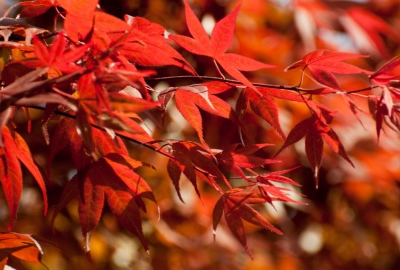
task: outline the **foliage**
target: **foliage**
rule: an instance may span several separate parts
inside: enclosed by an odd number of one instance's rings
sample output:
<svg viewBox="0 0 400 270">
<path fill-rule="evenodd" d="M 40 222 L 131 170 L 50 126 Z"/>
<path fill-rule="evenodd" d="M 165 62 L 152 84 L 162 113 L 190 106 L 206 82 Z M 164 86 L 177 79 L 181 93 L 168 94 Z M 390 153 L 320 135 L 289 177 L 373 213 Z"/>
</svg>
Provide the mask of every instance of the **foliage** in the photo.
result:
<svg viewBox="0 0 400 270">
<path fill-rule="evenodd" d="M 24 189 L 23 178 L 28 171 L 42 193 L 44 215 L 51 211 L 50 223 L 57 229 L 58 218 L 73 208 L 80 225 L 86 253 L 90 257 L 92 235 L 111 218 L 137 238 L 146 252 L 152 251 L 144 232 L 149 223 L 161 227 L 171 200 L 164 178 L 153 179 L 156 171 L 164 170 L 169 177 L 179 200 L 183 202 L 197 200 L 201 201 L 216 242 L 221 227 L 227 228 L 252 259 L 253 253 L 245 231 L 260 227 L 279 235 L 285 234 L 284 225 L 277 226 L 266 207 L 290 203 L 299 209 L 307 209 L 309 201 L 300 196 L 298 181 L 305 185 L 310 181 L 295 175 L 309 167 L 317 189 L 326 180 L 327 160 L 346 170 L 346 178 L 356 178 L 352 172 L 366 163 L 359 151 L 349 151 L 351 136 L 344 133 L 343 127 L 353 125 L 345 120 L 353 117 L 360 126 L 375 126 L 376 140 L 382 144 L 394 140 L 390 130 L 399 131 L 399 58 L 389 59 L 400 38 L 392 26 L 365 8 L 349 5 L 340 11 L 319 1 L 293 1 L 295 23 L 298 27 L 298 37 L 305 45 L 303 51 L 295 43 L 292 48 L 300 52 L 283 61 L 285 44 L 292 43 L 275 33 L 268 33 L 279 45 L 266 44 L 262 54 L 253 54 L 251 37 L 243 38 L 244 24 L 236 23 L 241 11 L 254 12 L 257 20 L 261 1 L 255 1 L 253 9 L 246 3 L 233 4 L 232 11 L 220 17 L 209 36 L 187 0 L 183 1 L 184 18 L 188 33 L 168 33 L 162 25 L 142 17 L 126 15 L 122 21 L 98 8 L 99 0 L 38 0 L 19 3 L 21 17 L 34 18 L 53 12 L 55 16 L 54 30 L 44 29 L 7 17 L 0 19 L 1 51 L 0 66 L 2 87 L 0 91 L 0 178 L 9 212 L 8 231 L 15 230 L 18 209 Z M 1 239 L 3 256 L 1 262 L 3 269 L 11 257 L 40 264 L 41 247 L 31 236 L 15 233 L 3 233 Z M 334 32 L 339 22 L 343 31 L 355 40 L 353 52 L 344 52 L 302 25 Z M 64 171 L 63 181 L 55 180 L 62 170 L 56 170 L 65 159 L 66 171 L 75 172 L 68 177 Z M 304 152 L 297 147 L 295 154 L 288 149 L 304 138 Z M 46 144 L 47 157 L 34 145 L 40 140 Z M 270 15 L 280 16 L 275 4 L 268 3 Z M 394 174 L 384 185 L 394 187 L 399 174 Z M 182 117 L 189 126 L 179 130 L 176 125 Z M 262 30 L 252 29 L 254 36 L 267 34 Z M 340 22 L 334 20 L 341 11 L 344 15 Z M 326 151 L 325 144 L 334 152 L 336 157 Z M 187 182 L 195 192 L 188 194 Z M 42 155 L 42 162 L 37 161 L 35 156 Z M 232 45 L 241 48 L 231 52 Z M 344 161 L 356 169 L 347 168 Z M 153 154 L 164 158 L 161 162 Z"/>
</svg>

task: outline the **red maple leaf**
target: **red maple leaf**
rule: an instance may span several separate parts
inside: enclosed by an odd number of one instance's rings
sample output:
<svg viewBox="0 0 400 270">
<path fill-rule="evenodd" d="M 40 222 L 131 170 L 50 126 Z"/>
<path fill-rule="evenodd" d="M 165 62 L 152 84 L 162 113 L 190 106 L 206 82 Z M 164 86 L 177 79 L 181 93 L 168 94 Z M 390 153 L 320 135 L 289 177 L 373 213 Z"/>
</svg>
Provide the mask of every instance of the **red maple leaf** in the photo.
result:
<svg viewBox="0 0 400 270">
<path fill-rule="evenodd" d="M 278 234 L 282 235 L 282 232 L 276 228 L 259 213 L 247 204 L 262 204 L 267 202 L 267 199 L 261 195 L 254 192 L 248 192 L 244 191 L 240 188 L 236 188 L 225 193 L 217 202 L 213 210 L 213 224 L 214 238 L 216 234 L 216 229 L 223 215 L 224 216 L 229 228 L 235 237 L 242 245 L 246 250 L 250 257 L 252 258 L 252 254 L 247 244 L 246 236 L 245 236 L 243 220 L 258 226 L 262 227 Z"/>
<path fill-rule="evenodd" d="M 215 61 L 230 75 L 248 87 L 255 89 L 254 85 L 239 71 L 252 71 L 264 68 L 270 68 L 274 66 L 268 65 L 248 58 L 243 56 L 232 53 L 226 53 L 231 44 L 234 34 L 235 21 L 239 11 L 240 5 L 237 6 L 234 11 L 225 17 L 216 24 L 212 32 L 210 39 L 196 16 L 190 7 L 187 1 L 184 0 L 187 26 L 193 38 L 179 35 L 171 35 L 168 37 L 177 43 L 189 52 L 210 57 Z M 216 65 L 217 69 L 219 70 L 217 63 Z"/>
<path fill-rule="evenodd" d="M 142 163 L 133 159 L 128 156 L 115 153 L 111 153 L 79 170 L 77 174 L 67 183 L 60 198 L 60 202 L 53 216 L 53 222 L 55 217 L 71 200 L 76 199 L 79 201 L 79 216 L 83 235 L 86 240 L 86 252 L 90 251 L 89 241 L 91 232 L 95 229 L 100 219 L 105 201 L 121 225 L 138 237 L 145 249 L 149 250 L 142 231 L 140 210 L 147 211 L 142 199 L 146 198 L 156 203 L 155 198 L 150 188 L 143 178 L 142 178 L 132 170 L 142 165 Z"/>
<path fill-rule="evenodd" d="M 47 194 L 44 180 L 38 168 L 32 158 L 29 148 L 23 138 L 19 134 L 14 131 L 10 131 L 7 126 L 3 126 L 1 132 L 4 144 L 4 146 L 0 148 L 0 180 L 9 209 L 11 217 L 9 222 L 8 229 L 11 229 L 16 219 L 17 213 L 17 209 L 22 193 L 22 179 L 23 177 L 20 162 L 24 165 L 32 175 L 42 191 L 44 203 L 44 212 L 46 215 L 48 206 L 47 203 Z"/>
<path fill-rule="evenodd" d="M 381 131 L 383 128 L 383 122 L 385 121 L 387 125 L 395 131 L 399 131 L 400 125 L 400 108 L 399 104 L 400 100 L 400 90 L 396 88 L 392 87 L 388 87 L 385 85 L 381 86 L 382 91 L 379 96 L 371 95 L 368 99 L 369 107 L 370 111 L 374 118 L 376 122 L 376 128 L 378 140 L 379 141 Z"/>
<path fill-rule="evenodd" d="M 67 13 L 65 17 L 64 24 L 64 28 L 67 34 L 71 39 L 75 41 L 84 40 L 91 31 L 93 27 L 93 22 L 95 10 L 98 4 L 99 0 L 57 0 L 59 6 L 65 9 Z"/>
<path fill-rule="evenodd" d="M 23 8 L 23 9 L 20 14 L 21 17 L 35 17 L 40 15 L 44 13 L 52 7 L 56 5 L 54 0 L 38 0 L 34 1 L 30 1 L 22 2 L 20 4 Z"/>
<path fill-rule="evenodd" d="M 200 197 L 199 191 L 197 187 L 197 178 L 201 178 L 218 191 L 222 193 L 222 190 L 216 182 L 215 179 L 219 179 L 224 181 L 228 187 L 232 187 L 215 163 L 214 157 L 210 154 L 204 154 L 209 152 L 199 144 L 191 142 L 176 142 L 172 144 L 172 152 L 174 159 L 169 159 L 167 170 L 181 201 L 183 201 L 180 192 L 179 183 L 182 172 L 189 180 L 194 187 L 197 194 Z M 205 172 L 207 172 L 205 176 L 200 175 Z"/>
<path fill-rule="evenodd" d="M 229 169 L 233 173 L 243 178 L 243 179 L 247 179 L 247 177 L 244 173 L 242 169 L 260 167 L 267 164 L 275 163 L 279 162 L 278 160 L 266 159 L 252 155 L 257 151 L 267 146 L 271 146 L 271 144 L 258 144 L 241 147 L 238 143 L 233 145 L 230 145 L 224 149 L 221 153 L 217 155 L 218 163 Z"/>
<path fill-rule="evenodd" d="M 290 132 L 284 144 L 278 151 L 275 156 L 289 146 L 297 142 L 305 136 L 305 149 L 308 160 L 314 174 L 314 178 L 317 188 L 318 186 L 318 176 L 323 154 L 323 139 L 328 144 L 331 149 L 342 157 L 354 167 L 353 163 L 347 155 L 343 146 L 339 138 L 333 129 L 324 121 L 314 113 L 313 115 L 297 124 Z"/>
<path fill-rule="evenodd" d="M 70 73 L 84 69 L 82 67 L 76 64 L 76 61 L 82 57 L 90 46 L 90 44 L 85 45 L 77 47 L 73 49 L 67 50 L 67 40 L 65 37 L 63 32 L 59 32 L 55 40 L 49 48 L 43 44 L 41 40 L 36 36 L 33 37 L 33 42 L 36 56 L 39 60 L 29 60 L 22 62 L 24 64 L 28 66 L 35 67 L 49 67 L 60 71 L 66 73 Z M 50 77 L 56 77 L 59 72 L 53 70 L 53 72 L 49 71 L 47 72 L 51 73 L 55 73 Z"/>
<path fill-rule="evenodd" d="M 131 62 L 140 66 L 155 66 L 174 65 L 182 68 L 188 72 L 193 74 L 195 73 L 193 69 L 190 65 L 175 49 L 170 46 L 169 41 L 165 37 L 165 30 L 161 25 L 151 22 L 146 19 L 139 17 L 134 17 L 126 15 L 125 18 L 128 30 L 123 33 L 112 30 L 109 34 L 112 42 L 111 42 L 110 46 L 117 48 L 119 52 Z"/>
<path fill-rule="evenodd" d="M 178 110 L 197 132 L 200 140 L 203 145 L 208 146 L 204 139 L 203 130 L 203 123 L 201 114 L 199 108 L 211 114 L 228 119 L 237 124 L 242 126 L 239 120 L 230 105 L 215 95 L 210 94 L 213 90 L 213 84 L 202 84 L 200 85 L 192 85 L 166 89 L 159 94 L 159 99 L 162 103 L 162 108 L 166 110 L 166 106 L 173 96 L 175 99 L 176 106 Z"/>
<path fill-rule="evenodd" d="M 290 172 L 298 168 L 299 167 L 296 167 L 291 169 L 286 170 L 271 172 L 266 174 L 258 175 L 257 177 L 257 181 L 261 183 L 272 185 L 271 182 L 287 183 L 288 184 L 296 186 L 300 186 L 301 185 L 287 177 L 281 175 Z"/>
<path fill-rule="evenodd" d="M 304 69 L 307 67 L 311 74 L 313 79 L 317 82 L 323 85 L 334 89 L 341 90 L 341 88 L 334 74 L 356 74 L 364 72 L 364 73 L 368 74 L 371 72 L 341 61 L 355 58 L 364 57 L 369 57 L 364 55 L 349 53 L 337 52 L 326 50 L 321 49 L 309 53 L 304 56 L 303 59 L 296 62 L 292 64 L 284 70 L 289 70 L 300 67 L 303 67 L 302 71 L 304 74 Z"/>
<path fill-rule="evenodd" d="M 370 76 L 370 80 L 376 84 L 381 86 L 389 84 L 392 80 L 397 80 L 400 76 L 400 59 L 399 57 L 395 57 L 395 58 L 388 62 L 383 65 L 380 69 L 375 72 Z"/>
<path fill-rule="evenodd" d="M 43 253 L 42 249 L 38 242 L 28 234 L 10 233 L 0 233 L 0 269 L 15 269 L 8 266 L 8 262 L 16 259 L 34 263 L 40 264 L 40 257 Z"/>
<path fill-rule="evenodd" d="M 281 138 L 285 140 L 287 136 L 283 132 L 280 125 L 278 112 L 278 108 L 274 100 L 268 93 L 264 88 L 258 88 L 257 92 L 250 88 L 246 89 L 243 89 L 243 92 L 240 97 L 246 99 L 246 101 L 240 101 L 244 102 L 241 110 L 247 110 L 247 107 L 250 107 L 253 111 L 253 112 L 266 121 L 277 131 Z"/>
</svg>

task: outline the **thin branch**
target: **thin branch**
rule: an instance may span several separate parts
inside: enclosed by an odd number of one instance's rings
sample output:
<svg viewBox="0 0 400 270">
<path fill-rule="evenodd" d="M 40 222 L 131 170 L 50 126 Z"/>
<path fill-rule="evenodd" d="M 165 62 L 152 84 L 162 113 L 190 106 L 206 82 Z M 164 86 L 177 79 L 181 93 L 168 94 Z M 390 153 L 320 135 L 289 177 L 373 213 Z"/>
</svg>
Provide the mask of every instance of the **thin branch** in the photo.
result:
<svg viewBox="0 0 400 270">
<path fill-rule="evenodd" d="M 361 92 L 371 90 L 377 88 L 379 88 L 379 86 L 371 86 L 367 87 L 360 89 L 355 90 L 347 91 L 347 94 L 352 94 Z"/>
<path fill-rule="evenodd" d="M 183 75 L 182 75 L 180 76 L 171 76 L 152 78 L 146 78 L 145 80 L 148 82 L 168 81 L 179 80 L 197 80 L 201 82 L 204 81 L 217 81 L 235 84 L 242 85 L 242 83 L 241 82 L 237 80 L 218 77 L 206 76 Z M 254 83 L 252 82 L 253 85 L 259 87 L 264 87 L 280 89 L 298 91 L 305 91 L 310 89 L 303 89 L 296 86 L 289 86 L 272 84 L 262 83 Z"/>
<path fill-rule="evenodd" d="M 196 80 L 200 82 L 207 81 L 217 81 L 234 84 L 242 85 L 242 83 L 237 80 L 218 77 L 206 76 L 183 75 L 178 76 L 171 76 L 152 78 L 145 78 L 146 82 L 170 81 L 181 80 Z M 314 89 L 308 89 L 297 86 L 282 85 L 263 83 L 251 83 L 257 87 L 264 87 L 285 90 L 289 90 L 298 92 L 302 91 L 306 92 Z M 348 94 L 356 93 L 373 89 L 378 86 L 373 86 L 371 87 L 367 87 L 360 89 L 358 89 L 347 91 Z"/>
</svg>

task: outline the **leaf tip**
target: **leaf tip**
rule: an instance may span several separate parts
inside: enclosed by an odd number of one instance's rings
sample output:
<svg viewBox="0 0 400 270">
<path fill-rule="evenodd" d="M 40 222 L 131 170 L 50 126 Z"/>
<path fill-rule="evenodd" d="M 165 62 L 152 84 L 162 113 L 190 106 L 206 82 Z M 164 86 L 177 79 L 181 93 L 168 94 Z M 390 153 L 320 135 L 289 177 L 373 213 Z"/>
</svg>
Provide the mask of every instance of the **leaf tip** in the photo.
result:
<svg viewBox="0 0 400 270">
<path fill-rule="evenodd" d="M 252 260 L 254 260 L 254 258 L 250 249 L 246 244 L 245 246 L 244 246 L 247 253 L 251 259 Z"/>
<path fill-rule="evenodd" d="M 160 207 L 161 206 L 157 205 L 157 213 L 158 215 L 157 222 L 159 222 L 161 217 L 161 212 Z"/>
<path fill-rule="evenodd" d="M 319 187 L 319 168 L 317 165 L 314 169 L 314 176 L 315 186 L 317 190 Z"/>
<path fill-rule="evenodd" d="M 12 218 L 9 223 L 7 227 L 7 231 L 12 231 L 15 221 L 15 218 Z"/>
</svg>

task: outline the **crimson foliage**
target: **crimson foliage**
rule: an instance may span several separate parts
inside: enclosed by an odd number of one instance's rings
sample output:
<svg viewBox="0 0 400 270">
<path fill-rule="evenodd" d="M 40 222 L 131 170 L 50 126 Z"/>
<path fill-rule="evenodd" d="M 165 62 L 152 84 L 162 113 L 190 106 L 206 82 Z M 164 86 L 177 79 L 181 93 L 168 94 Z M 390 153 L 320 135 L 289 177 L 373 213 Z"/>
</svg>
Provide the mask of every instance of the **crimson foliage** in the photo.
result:
<svg viewBox="0 0 400 270">
<path fill-rule="evenodd" d="M 145 250 L 149 249 L 142 228 L 142 214 L 147 211 L 147 200 L 157 205 L 157 197 L 146 180 L 137 172 L 140 167 L 158 168 L 159 164 L 154 164 L 132 157 L 130 141 L 168 158 L 167 171 L 180 200 L 184 201 L 180 188 L 182 175 L 187 178 L 200 199 L 205 185 L 219 195 L 212 212 L 214 234 L 223 216 L 233 235 L 252 257 L 246 238 L 243 220 L 279 234 L 285 233 L 273 226 L 257 209 L 264 204 L 274 205 L 276 201 L 304 204 L 289 197 L 290 189 L 276 183 L 297 186 L 297 183 L 284 175 L 295 168 L 274 171 L 272 165 L 280 162 L 278 154 L 305 137 L 305 152 L 317 186 L 324 152 L 324 144 L 350 164 L 354 165 L 338 135 L 332 127 L 337 112 L 323 103 L 323 95 L 339 95 L 358 119 L 359 109 L 353 98 L 361 92 L 369 103 L 371 117 L 375 119 L 377 135 L 381 133 L 385 122 L 396 131 L 400 126 L 398 118 L 400 91 L 393 83 L 400 75 L 398 69 L 400 62 L 396 57 L 374 72 L 343 61 L 358 59 L 360 64 L 366 55 L 322 49 L 312 51 L 285 69 L 301 69 L 301 82 L 299 86 L 252 83 L 248 75 L 243 73 L 275 67 L 228 51 L 234 38 L 235 21 L 240 11 L 240 5 L 217 23 L 209 37 L 187 1 L 184 0 L 185 17 L 190 35 L 170 34 L 160 25 L 140 17 L 125 16 L 124 21 L 103 12 L 97 8 L 98 0 L 83 1 L 79 0 L 39 0 L 21 3 L 23 17 L 36 17 L 51 9 L 56 9 L 64 26 L 51 32 L 8 18 L 0 20 L 2 40 L 0 107 L 0 178 L 10 213 L 9 230 L 13 229 L 23 188 L 21 163 L 30 172 L 42 191 L 45 215 L 48 209 L 46 179 L 51 179 L 52 162 L 59 152 L 67 147 L 77 173 L 63 187 L 62 195 L 54 211 L 53 219 L 73 200 L 78 201 L 78 210 L 86 251 L 90 252 L 90 237 L 100 220 L 106 204 L 120 224 L 139 239 Z M 33 160 L 29 144 L 16 131 L 17 124 L 13 119 L 16 112 L 22 110 L 28 114 L 28 108 L 43 110 L 42 123 L 43 138 L 48 144 L 49 154 L 46 174 Z M 149 133 L 142 123 L 149 119 L 167 128 L 172 120 L 164 115 L 173 105 L 196 132 L 198 140 L 164 138 Z M 215 148 L 210 146 L 204 133 L 205 113 L 228 120 L 237 127 L 237 142 Z M 31 250 L 37 246 L 30 237 L 6 234 L 0 239 L 7 254 L 1 262 L 5 266 L 9 255 L 36 263 L 39 253 Z M 276 144 L 282 145 L 275 153 L 264 151 L 272 144 L 257 141 L 243 117 L 252 112 L 269 124 L 276 133 Z M 291 102 L 305 105 L 309 115 L 300 121 L 286 134 L 282 126 L 277 102 Z M 384 22 L 363 10 L 351 8 L 347 15 L 356 20 L 368 20 L 372 25 L 369 34 L 382 53 L 386 53 L 377 34 L 392 31 Z M 207 57 L 213 62 L 220 77 L 201 76 L 179 52 L 177 44 L 189 53 Z M 349 91 L 342 87 L 336 76 L 354 74 L 369 79 L 369 86 Z M 156 76 L 155 67 L 175 66 L 184 75 L 161 78 Z M 150 85 L 156 81 L 166 81 L 176 84 L 165 89 L 155 91 Z M 311 77 L 317 88 L 302 88 L 304 77 Z M 29 244 L 17 252 L 9 248 L 21 246 L 22 240 Z M 49 133 L 48 122 L 56 123 L 56 127 Z M 14 35 L 22 37 L 23 41 L 13 40 Z"/>
</svg>

